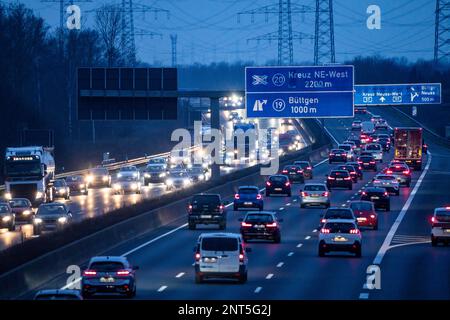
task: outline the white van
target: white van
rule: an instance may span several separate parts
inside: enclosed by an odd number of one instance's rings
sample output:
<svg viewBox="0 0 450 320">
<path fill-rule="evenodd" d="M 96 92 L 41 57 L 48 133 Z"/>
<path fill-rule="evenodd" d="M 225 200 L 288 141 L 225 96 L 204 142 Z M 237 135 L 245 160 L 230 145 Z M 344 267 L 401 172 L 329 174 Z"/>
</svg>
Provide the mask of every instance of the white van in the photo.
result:
<svg viewBox="0 0 450 320">
<path fill-rule="evenodd" d="M 370 134 L 374 133 L 375 129 L 375 126 L 373 122 L 369 121 L 363 121 L 361 125 L 361 129 L 362 133 L 366 134 Z"/>
<path fill-rule="evenodd" d="M 230 233 L 203 233 L 199 236 L 195 251 L 195 282 L 200 283 L 207 278 L 235 278 L 241 283 L 247 282 L 247 269 L 248 263 L 247 252 L 251 251 L 249 247 L 244 249 L 243 240 L 240 234 Z"/>
</svg>

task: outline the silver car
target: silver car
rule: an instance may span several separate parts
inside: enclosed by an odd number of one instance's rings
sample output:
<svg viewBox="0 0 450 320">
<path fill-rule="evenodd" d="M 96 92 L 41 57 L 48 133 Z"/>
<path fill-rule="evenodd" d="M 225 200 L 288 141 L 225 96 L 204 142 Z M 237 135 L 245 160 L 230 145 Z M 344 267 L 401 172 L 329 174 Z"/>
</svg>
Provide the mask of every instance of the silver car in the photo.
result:
<svg viewBox="0 0 450 320">
<path fill-rule="evenodd" d="M 300 194 L 300 208 L 304 208 L 311 205 L 322 205 L 328 208 L 330 207 L 330 192 L 326 185 L 322 183 L 307 183 L 304 187 Z"/>
<path fill-rule="evenodd" d="M 396 176 L 393 175 L 379 174 L 373 178 L 372 183 L 374 187 L 377 187 L 384 188 L 390 193 L 392 193 L 398 196 L 400 193 L 400 185 L 398 180 Z"/>
<path fill-rule="evenodd" d="M 186 170 L 177 171 L 179 170 L 175 171 L 170 171 L 165 183 L 166 185 L 166 189 L 168 190 L 185 188 L 191 186 L 192 182 L 192 179 Z"/>
</svg>

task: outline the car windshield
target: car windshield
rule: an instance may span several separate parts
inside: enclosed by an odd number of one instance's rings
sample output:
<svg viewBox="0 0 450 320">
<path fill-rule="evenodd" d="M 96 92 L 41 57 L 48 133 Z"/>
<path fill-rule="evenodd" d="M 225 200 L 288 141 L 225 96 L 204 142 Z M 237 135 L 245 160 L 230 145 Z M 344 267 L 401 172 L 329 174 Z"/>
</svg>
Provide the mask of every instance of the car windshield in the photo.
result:
<svg viewBox="0 0 450 320">
<path fill-rule="evenodd" d="M 56 180 L 54 183 L 54 186 L 57 187 L 63 187 L 65 185 L 65 181 L 60 180 Z"/>
<path fill-rule="evenodd" d="M 41 205 L 38 209 L 37 215 L 58 215 L 65 214 L 66 212 L 63 206 L 58 206 L 52 205 L 48 206 L 44 205 L 42 207 Z"/>
<path fill-rule="evenodd" d="M 37 300 L 79 300 L 79 298 L 77 295 L 67 294 L 40 294 L 34 299 Z"/>
<path fill-rule="evenodd" d="M 347 165 L 349 166 L 338 166 L 338 169 L 341 170 L 345 170 L 350 172 L 354 172 L 355 170 L 353 166 Z"/>
<path fill-rule="evenodd" d="M 391 180 L 395 180 L 397 179 L 393 176 L 376 176 L 376 179 L 379 180 L 387 180 L 385 181 Z"/>
<path fill-rule="evenodd" d="M 31 206 L 27 199 L 14 199 L 9 202 L 10 206 L 14 208 L 19 207 L 27 207 Z"/>
<path fill-rule="evenodd" d="M 164 166 L 160 165 L 151 165 L 153 166 L 148 166 L 146 169 L 147 171 L 152 172 L 157 172 L 162 171 L 166 168 Z"/>
<path fill-rule="evenodd" d="M 330 176 L 333 177 L 347 177 L 349 176 L 349 172 L 347 171 L 335 171 L 331 172 Z"/>
<path fill-rule="evenodd" d="M 346 219 L 353 219 L 353 216 L 351 211 L 347 209 L 329 209 L 325 214 L 324 218 L 331 219 L 337 218 Z"/>
<path fill-rule="evenodd" d="M 117 181 L 121 182 L 132 181 L 136 181 L 138 180 L 137 177 L 136 177 L 132 175 L 122 175 L 117 177 Z"/>
<path fill-rule="evenodd" d="M 251 222 L 266 223 L 270 223 L 274 220 L 272 215 L 268 214 L 249 214 L 245 219 L 246 222 Z"/>
<path fill-rule="evenodd" d="M 350 207 L 352 210 L 365 211 L 371 211 L 372 209 L 372 203 L 364 202 L 355 202 L 351 204 Z"/>
<path fill-rule="evenodd" d="M 220 199 L 218 195 L 198 195 L 193 197 L 192 202 L 195 205 L 218 205 L 216 206 L 220 205 Z"/>
<path fill-rule="evenodd" d="M 259 193 L 259 190 L 256 188 L 240 188 L 239 190 L 239 194 L 255 194 Z"/>
<path fill-rule="evenodd" d="M 84 178 L 81 176 L 71 176 L 66 178 L 66 182 L 80 182 L 84 181 Z"/>
<path fill-rule="evenodd" d="M 138 170 L 134 167 L 124 167 L 119 170 L 122 172 L 131 172 L 129 171 L 133 172 Z"/>
<path fill-rule="evenodd" d="M 150 159 L 148 162 L 148 164 L 165 164 L 166 162 L 167 161 L 163 158 L 157 158 L 153 159 Z"/>
<path fill-rule="evenodd" d="M 169 173 L 170 177 L 173 178 L 181 178 L 186 177 L 189 175 L 184 171 L 173 171 Z"/>
<path fill-rule="evenodd" d="M 365 162 L 369 162 L 374 160 L 374 158 L 370 156 L 371 157 L 367 156 L 362 156 L 364 157 L 360 157 L 360 161 Z"/>
<path fill-rule="evenodd" d="M 351 146 L 349 145 L 340 145 L 339 148 L 347 151 L 351 150 Z"/>
<path fill-rule="evenodd" d="M 10 212 L 9 207 L 6 205 L 0 204 L 0 213 L 6 213 Z"/>
<path fill-rule="evenodd" d="M 238 248 L 238 242 L 236 238 L 214 237 L 205 237 L 207 238 L 203 238 L 201 245 L 201 249 L 207 251 L 236 251 Z"/>
<path fill-rule="evenodd" d="M 354 224 L 350 223 L 337 223 L 333 222 L 331 223 L 327 223 L 325 226 L 325 228 L 330 230 L 330 233 L 350 233 L 350 229 L 351 230 L 355 228 Z"/>
<path fill-rule="evenodd" d="M 96 168 L 98 169 L 93 169 L 89 172 L 93 175 L 108 175 L 108 170 L 103 168 Z"/>
<path fill-rule="evenodd" d="M 326 191 L 326 187 L 323 185 L 307 185 L 304 187 L 304 191 Z"/>
<path fill-rule="evenodd" d="M 436 210 L 436 219 L 439 221 L 446 222 L 450 222 L 450 210 Z"/>
<path fill-rule="evenodd" d="M 90 266 L 89 270 L 90 269 L 94 270 L 98 272 L 110 272 L 119 270 L 124 269 L 124 265 L 122 262 L 112 261 L 101 261 L 99 262 L 93 262 Z"/>
<path fill-rule="evenodd" d="M 286 182 L 287 180 L 287 178 L 283 176 L 271 176 L 269 179 L 270 181 L 275 182 Z"/>
</svg>

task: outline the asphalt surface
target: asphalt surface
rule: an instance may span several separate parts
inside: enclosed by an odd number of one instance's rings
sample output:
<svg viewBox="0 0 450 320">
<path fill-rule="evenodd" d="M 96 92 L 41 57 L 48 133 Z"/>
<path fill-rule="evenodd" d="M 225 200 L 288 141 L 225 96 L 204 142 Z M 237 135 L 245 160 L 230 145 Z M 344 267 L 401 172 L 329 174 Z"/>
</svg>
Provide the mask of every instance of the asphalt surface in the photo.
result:
<svg viewBox="0 0 450 320">
<path fill-rule="evenodd" d="M 431 163 L 428 171 L 413 173 L 411 188 L 402 188 L 400 196 L 391 196 L 391 212 L 378 211 L 379 230 L 363 230 L 362 258 L 358 258 L 345 254 L 334 254 L 320 258 L 317 253 L 318 246 L 317 229 L 320 214 L 324 209 L 305 208 L 301 210 L 297 199 L 302 185 L 294 185 L 291 197 L 276 197 L 264 198 L 266 210 L 274 210 L 282 219 L 282 240 L 280 244 L 260 242 L 247 244 L 254 250 L 249 255 L 249 278 L 247 283 L 239 284 L 227 281 L 215 281 L 202 284 L 194 284 L 193 248 L 199 235 L 203 232 L 214 231 L 209 228 L 192 231 L 186 228 L 184 218 L 170 226 L 163 227 L 105 253 L 111 255 L 126 255 L 132 264 L 141 267 L 137 272 L 138 282 L 136 299 L 296 299 L 450 299 L 450 248 L 442 246 L 433 249 L 429 241 L 430 228 L 429 219 L 434 208 L 448 203 L 450 152 L 433 144 L 431 138 L 428 143 L 432 158 L 424 158 Z M 335 189 L 331 197 L 332 205 L 344 205 L 351 200 L 359 198 L 358 191 L 366 187 L 375 173 L 365 171 L 363 180 L 355 184 L 352 191 Z M 328 119 L 324 124 L 338 141 L 343 141 L 348 136 L 351 119 Z M 370 290 L 366 288 L 367 267 L 374 264 L 380 265 L 381 288 Z M 238 218 L 244 216 L 244 212 L 234 212 L 228 207 L 227 232 L 239 232 Z M 314 181 L 323 182 L 327 173 L 335 166 L 325 162 L 314 166 Z M 67 275 L 62 274 L 42 288 L 62 288 L 66 283 Z M 387 119 L 391 126 L 407 125 L 402 118 L 377 112 Z M 421 174 L 423 178 L 412 201 L 408 200 Z M 392 151 L 384 156 L 384 164 L 392 158 Z M 232 194 L 223 194 L 226 200 L 232 200 Z M 365 119 L 369 116 L 356 116 Z M 31 298 L 31 293 L 24 298 Z"/>
</svg>

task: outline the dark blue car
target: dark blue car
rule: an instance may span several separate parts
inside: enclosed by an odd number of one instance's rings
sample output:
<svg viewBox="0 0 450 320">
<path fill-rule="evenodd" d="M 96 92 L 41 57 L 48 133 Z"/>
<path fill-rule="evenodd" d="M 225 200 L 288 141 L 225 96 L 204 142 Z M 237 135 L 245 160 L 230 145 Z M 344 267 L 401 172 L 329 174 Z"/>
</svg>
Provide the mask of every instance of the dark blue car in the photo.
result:
<svg viewBox="0 0 450 320">
<path fill-rule="evenodd" d="M 240 186 L 238 191 L 235 195 L 234 200 L 234 210 L 237 211 L 241 208 L 249 209 L 250 208 L 255 208 L 263 211 L 263 200 L 262 196 L 259 191 L 258 187 L 254 186 Z"/>
</svg>

